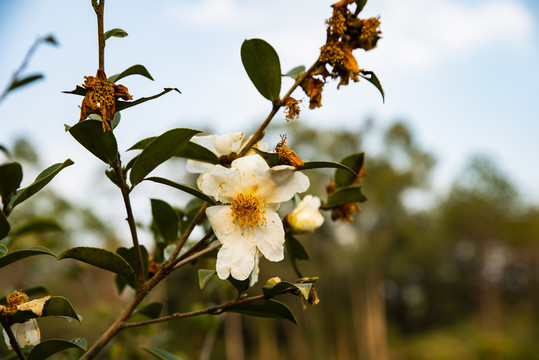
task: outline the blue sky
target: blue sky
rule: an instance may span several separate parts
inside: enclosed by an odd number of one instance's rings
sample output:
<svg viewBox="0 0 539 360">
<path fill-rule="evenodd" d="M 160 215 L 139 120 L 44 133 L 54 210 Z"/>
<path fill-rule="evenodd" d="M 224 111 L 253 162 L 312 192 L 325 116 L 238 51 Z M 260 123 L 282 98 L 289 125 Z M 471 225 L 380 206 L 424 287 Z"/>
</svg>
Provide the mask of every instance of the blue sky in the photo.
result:
<svg viewBox="0 0 539 360">
<path fill-rule="evenodd" d="M 482 153 L 492 156 L 529 201 L 539 202 L 539 173 L 537 162 L 539 124 L 539 6 L 535 0 L 369 0 L 363 16 L 381 16 L 383 36 L 378 48 L 368 53 L 356 53 L 360 67 L 374 71 L 381 80 L 386 92 L 386 104 L 382 102 L 377 90 L 366 82 L 352 84 L 337 91 L 334 84 L 325 87 L 322 108 L 312 111 L 305 107 L 299 119 L 325 129 L 334 126 L 358 130 L 366 117 L 373 117 L 381 127 L 397 120 L 404 120 L 410 124 L 421 145 L 436 156 L 434 187 L 443 191 L 454 180 L 471 154 Z M 283 71 L 313 62 L 325 38 L 324 20 L 330 16 L 332 1 L 312 0 L 276 0 L 265 2 L 241 0 L 151 1 L 106 0 L 105 30 L 119 26 L 130 34 L 125 39 L 109 39 L 106 50 L 106 69 L 109 76 L 135 64 L 144 64 L 156 80 L 132 77 L 121 80 L 136 98 L 153 94 L 165 87 L 178 87 L 183 95 L 169 94 L 158 100 L 123 112 L 122 122 L 116 133 L 120 148 L 124 150 L 143 137 L 159 134 L 173 127 L 213 128 L 218 134 L 251 129 L 265 117 L 271 105 L 256 92 L 245 73 L 238 54 L 243 39 L 257 37 L 270 41 L 279 54 Z M 93 171 L 91 159 L 62 128 L 64 123 L 73 124 L 78 120 L 80 97 L 60 93 L 82 83 L 84 75 L 94 75 L 97 67 L 97 48 L 95 17 L 89 1 L 68 0 L 16 1 L 0 0 L 0 86 L 4 86 L 37 36 L 53 33 L 61 47 L 41 47 L 25 73 L 44 72 L 46 80 L 10 95 L 0 106 L 0 144 L 11 145 L 15 137 L 23 135 L 38 143 L 46 165 L 71 158 L 81 166 L 70 174 Z M 60 181 L 64 187 L 76 192 L 76 185 Z M 284 122 L 282 113 L 274 122 Z M 33 179 L 25 177 L 25 185 Z M 284 80 L 283 88 L 291 84 Z"/>
</svg>

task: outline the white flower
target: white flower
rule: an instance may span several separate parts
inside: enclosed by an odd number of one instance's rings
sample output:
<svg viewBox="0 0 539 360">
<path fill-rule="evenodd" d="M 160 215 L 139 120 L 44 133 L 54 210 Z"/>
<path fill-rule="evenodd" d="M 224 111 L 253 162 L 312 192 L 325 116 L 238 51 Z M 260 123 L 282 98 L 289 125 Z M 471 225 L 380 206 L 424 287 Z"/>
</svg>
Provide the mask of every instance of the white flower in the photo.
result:
<svg viewBox="0 0 539 360">
<path fill-rule="evenodd" d="M 30 345 L 37 345 L 40 341 L 40 330 L 36 319 L 31 319 L 20 323 L 16 323 L 11 326 L 11 330 L 16 338 L 17 342 L 21 348 Z M 3 334 L 5 342 L 8 348 L 8 351 L 12 349 L 10 341 L 8 336 L 5 330 L 3 328 Z"/>
<path fill-rule="evenodd" d="M 319 210 L 321 203 L 320 199 L 317 196 L 307 195 L 304 198 L 287 217 L 286 219 L 293 233 L 302 233 L 311 232 L 320 227 L 324 223 L 324 218 Z"/>
<path fill-rule="evenodd" d="M 229 275 L 238 280 L 246 280 L 255 268 L 255 261 L 258 251 L 270 261 L 281 261 L 284 257 L 284 231 L 282 221 L 276 212 L 281 202 L 291 199 L 295 193 L 306 191 L 309 186 L 309 180 L 304 174 L 295 171 L 294 167 L 283 165 L 270 168 L 260 155 L 251 155 L 233 160 L 230 169 L 217 165 L 209 172 L 200 176 L 198 180 L 198 186 L 205 193 L 226 204 L 209 207 L 206 211 L 208 218 L 216 236 L 223 245 L 218 253 L 216 269 L 219 277 L 225 280 Z"/>
<path fill-rule="evenodd" d="M 194 136 L 191 141 L 208 149 L 214 153 L 219 157 L 231 154 L 232 153 L 239 153 L 243 147 L 247 144 L 251 137 L 245 139 L 245 132 L 238 133 L 222 135 Z M 216 165 L 212 164 L 193 160 L 187 160 L 186 169 L 192 173 L 204 173 L 209 171 Z M 268 145 L 265 141 L 260 141 L 255 144 L 256 148 L 262 151 L 268 151 Z M 249 155 L 254 152 L 250 149 Z"/>
</svg>

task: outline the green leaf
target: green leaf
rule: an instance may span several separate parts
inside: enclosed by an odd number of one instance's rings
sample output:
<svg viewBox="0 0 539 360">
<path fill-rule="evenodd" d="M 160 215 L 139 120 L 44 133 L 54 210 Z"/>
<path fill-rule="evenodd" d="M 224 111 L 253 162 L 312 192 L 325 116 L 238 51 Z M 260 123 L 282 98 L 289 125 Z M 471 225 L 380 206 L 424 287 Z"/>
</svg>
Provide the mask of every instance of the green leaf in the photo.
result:
<svg viewBox="0 0 539 360">
<path fill-rule="evenodd" d="M 121 113 L 119 112 L 115 112 L 113 119 L 111 123 L 111 127 L 113 130 L 119 125 L 121 118 Z"/>
<path fill-rule="evenodd" d="M 153 220 L 157 227 L 161 235 L 167 244 L 174 243 L 178 237 L 179 219 L 178 215 L 174 209 L 166 202 L 161 200 L 155 199 L 151 199 L 151 205 Z"/>
<path fill-rule="evenodd" d="M 143 349 L 152 355 L 157 359 L 162 360 L 181 360 L 180 358 L 174 355 L 173 354 L 163 350 L 155 348 L 141 347 Z"/>
<path fill-rule="evenodd" d="M 357 0 L 355 1 L 357 6 L 358 11 L 361 11 L 363 9 L 367 2 L 367 0 Z"/>
<path fill-rule="evenodd" d="M 334 178 L 335 184 L 335 189 L 348 186 L 352 184 L 356 179 L 364 165 L 364 153 L 355 153 L 347 156 L 343 158 L 340 162 L 342 165 L 347 167 L 352 170 L 352 172 L 346 171 L 340 169 L 336 169 Z"/>
<path fill-rule="evenodd" d="M 242 294 L 248 290 L 250 281 L 249 278 L 242 281 L 236 279 L 231 276 L 229 276 L 227 280 L 231 283 L 238 292 L 238 297 Z"/>
<path fill-rule="evenodd" d="M 264 286 L 262 289 L 263 292 L 265 297 L 269 299 L 270 298 L 274 297 L 280 294 L 288 289 L 295 287 L 295 285 L 289 282 L 282 281 L 278 283 L 270 286 Z"/>
<path fill-rule="evenodd" d="M 87 343 L 85 339 L 81 338 L 75 338 L 70 341 L 55 339 L 45 340 L 36 345 L 31 351 L 27 358 L 29 360 L 40 360 L 45 359 L 61 351 L 72 348 L 76 348 L 85 351 L 87 350 Z"/>
<path fill-rule="evenodd" d="M 118 28 L 114 28 L 110 30 L 109 30 L 104 33 L 104 39 L 105 41 L 111 37 L 115 37 L 122 38 L 128 36 L 128 33 L 122 29 Z"/>
<path fill-rule="evenodd" d="M 118 74 L 113 75 L 108 78 L 108 82 L 109 81 L 114 83 L 118 81 L 118 80 L 131 75 L 140 75 L 154 81 L 154 80 L 150 73 L 149 72 L 143 65 L 138 64 L 130 67 L 122 72 Z"/>
<path fill-rule="evenodd" d="M 275 166 L 279 163 L 280 157 L 278 153 L 274 152 L 266 152 L 253 148 L 253 150 L 265 160 L 269 167 L 271 167 Z"/>
<path fill-rule="evenodd" d="M 312 283 L 297 283 L 299 284 L 294 284 L 294 285 L 300 292 L 303 296 L 305 300 L 308 300 L 310 292 L 312 285 Z"/>
<path fill-rule="evenodd" d="M 183 184 L 177 183 L 167 179 L 159 177 L 151 177 L 144 179 L 146 180 L 170 186 L 182 191 L 186 192 L 196 197 L 213 205 L 217 204 L 215 200 L 210 197 L 202 192 L 196 189 Z"/>
<path fill-rule="evenodd" d="M 120 295 L 128 284 L 126 279 L 122 276 L 118 275 L 116 275 L 114 279 L 117 290 L 118 291 L 118 295 Z"/>
<path fill-rule="evenodd" d="M 5 164 L 0 165 L 0 195 L 4 204 L 8 204 L 11 197 L 19 187 L 23 177 L 22 167 L 19 163 L 15 162 L 3 163 Z"/>
<path fill-rule="evenodd" d="M 294 68 L 287 73 L 282 76 L 287 76 L 292 78 L 295 80 L 296 80 L 304 73 L 306 69 L 305 66 L 301 65 Z"/>
<path fill-rule="evenodd" d="M 354 171 L 345 165 L 339 163 L 327 161 L 312 161 L 308 162 L 303 163 L 305 164 L 298 170 L 318 169 L 319 168 L 335 168 L 344 170 L 349 172 L 355 176 L 356 175 L 357 175 Z"/>
<path fill-rule="evenodd" d="M 70 134 L 84 147 L 94 155 L 104 162 L 110 165 L 114 163 L 118 155 L 117 143 L 114 135 L 112 131 L 103 131 L 102 122 L 95 120 L 85 120 L 76 124 L 69 129 Z"/>
<path fill-rule="evenodd" d="M 32 247 L 27 249 L 21 250 L 16 251 L 8 253 L 0 258 L 0 268 L 27 257 L 38 255 L 50 255 L 56 257 L 56 255 L 50 250 L 42 246 Z"/>
<path fill-rule="evenodd" d="M 359 202 L 363 202 L 367 200 L 365 196 L 362 194 L 360 186 L 351 186 L 338 189 L 329 197 L 327 202 L 320 208 L 323 209 L 329 209 L 349 203 Z"/>
<path fill-rule="evenodd" d="M 80 317 L 76 313 L 72 305 L 69 300 L 64 297 L 60 296 L 53 296 L 45 303 L 43 309 L 42 313 L 40 317 L 58 317 L 71 318 L 77 320 L 80 324 Z M 22 322 L 32 318 L 36 318 L 39 316 L 30 311 L 18 311 L 13 317 L 13 322 Z"/>
<path fill-rule="evenodd" d="M 5 245 L 1 244 L 0 245 L 0 257 L 3 257 L 8 251 L 7 247 Z"/>
<path fill-rule="evenodd" d="M 35 81 L 42 79 L 44 76 L 41 74 L 32 74 L 34 75 L 29 75 L 21 79 L 17 79 L 10 84 L 9 88 L 5 91 L 7 92 L 11 91 L 15 89 L 29 84 Z"/>
<path fill-rule="evenodd" d="M 84 88 L 78 85 L 77 85 L 75 89 L 71 91 L 62 91 L 62 93 L 68 94 L 72 94 L 76 95 L 85 96 L 87 91 L 88 90 Z"/>
<path fill-rule="evenodd" d="M 36 178 L 32 184 L 25 188 L 19 189 L 11 199 L 10 203 L 10 207 L 13 208 L 17 205 L 26 200 L 38 192 L 43 188 L 64 168 L 74 164 L 72 160 L 68 159 L 62 163 L 58 163 L 51 166 L 40 173 Z"/>
<path fill-rule="evenodd" d="M 2 239 L 6 237 L 9 234 L 10 230 L 10 225 L 8 221 L 3 212 L 0 211 L 0 239 Z"/>
<path fill-rule="evenodd" d="M 380 82 L 376 75 L 373 72 L 369 71 L 362 71 L 360 75 L 360 76 L 368 81 L 376 87 L 379 91 L 383 99 L 384 104 L 385 102 L 385 96 L 384 91 Z"/>
<path fill-rule="evenodd" d="M 191 129 L 179 128 L 170 130 L 159 136 L 156 139 L 146 146 L 135 162 L 130 172 L 130 180 L 133 187 L 145 178 L 150 172 L 165 161 L 171 158 L 176 153 L 196 134 L 201 131 Z"/>
<path fill-rule="evenodd" d="M 272 46 L 262 39 L 251 39 L 244 41 L 241 47 L 241 59 L 244 67 L 250 79 L 262 96 L 271 101 L 275 101 L 279 99 L 281 84 L 281 71 L 279 58 L 277 53 Z"/>
<path fill-rule="evenodd" d="M 199 286 L 201 290 L 203 289 L 212 276 L 216 274 L 216 271 L 214 270 L 204 269 L 200 269 L 199 268 L 198 273 Z"/>
<path fill-rule="evenodd" d="M 43 41 L 52 45 L 56 46 L 59 44 L 53 35 L 49 35 L 45 37 L 44 36 Z"/>
<path fill-rule="evenodd" d="M 146 97 L 140 98 L 134 101 L 116 101 L 116 106 L 115 108 L 116 112 L 119 112 L 130 107 L 138 105 L 147 101 L 155 99 L 173 90 L 181 94 L 181 92 L 176 88 L 165 88 L 163 89 L 165 90 L 158 94 L 148 97 Z M 67 92 L 70 93 L 76 93 L 74 92 Z M 77 89 L 73 90 L 76 91 Z"/>
<path fill-rule="evenodd" d="M 115 273 L 121 275 L 130 280 L 135 280 L 135 275 L 133 269 L 124 258 L 117 254 L 104 249 L 91 247 L 75 247 L 67 250 L 58 256 L 59 260 L 67 258 L 75 259 L 89 264 Z"/>
<path fill-rule="evenodd" d="M 163 306 L 163 304 L 158 302 L 152 302 L 138 309 L 137 309 L 133 312 L 132 316 L 137 315 L 141 315 L 147 318 L 152 319 L 158 318 L 161 314 Z"/>
<path fill-rule="evenodd" d="M 23 224 L 14 229 L 11 235 L 13 237 L 19 236 L 30 233 L 36 233 L 55 232 L 53 231 L 59 232 L 64 231 L 55 220 L 51 219 L 34 218 L 27 221 Z"/>
<path fill-rule="evenodd" d="M 286 249 L 288 255 L 294 259 L 301 260 L 310 260 L 310 257 L 308 253 L 301 242 L 296 239 L 293 235 L 287 233 L 285 236 L 286 241 L 285 242 Z"/>
<path fill-rule="evenodd" d="M 200 145 L 190 141 L 173 156 L 184 158 L 216 164 L 218 164 L 219 160 L 216 154 L 204 147 Z M 149 137 L 138 142 L 127 150 L 142 150 L 152 142 L 157 137 Z"/>
<path fill-rule="evenodd" d="M 289 308 L 283 303 L 273 300 L 265 300 L 261 299 L 256 301 L 238 304 L 223 309 L 224 312 L 232 312 L 244 314 L 257 317 L 274 318 L 286 319 L 297 325 L 297 320 Z"/>
<path fill-rule="evenodd" d="M 122 257 L 130 265 L 132 269 L 137 269 L 137 263 L 135 249 L 134 247 L 129 248 L 121 247 L 116 250 L 116 253 Z M 142 258 L 143 266 L 143 271 L 145 279 L 148 277 L 149 259 L 149 255 L 147 250 L 144 245 L 140 245 L 141 254 Z M 124 279 L 134 288 L 135 285 L 131 278 Z M 137 274 L 135 272 L 135 279 L 137 278 Z"/>
</svg>

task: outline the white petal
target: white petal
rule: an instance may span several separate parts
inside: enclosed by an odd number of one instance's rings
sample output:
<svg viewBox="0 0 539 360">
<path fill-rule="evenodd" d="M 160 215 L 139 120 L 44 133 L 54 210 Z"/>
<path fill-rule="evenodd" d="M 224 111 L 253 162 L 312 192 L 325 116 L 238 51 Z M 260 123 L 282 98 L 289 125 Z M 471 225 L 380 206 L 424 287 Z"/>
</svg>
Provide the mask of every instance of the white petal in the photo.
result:
<svg viewBox="0 0 539 360">
<path fill-rule="evenodd" d="M 201 175 L 197 180 L 197 185 L 201 191 L 222 201 L 226 201 L 225 198 L 229 197 L 233 198 L 236 194 L 238 184 L 241 184 L 238 170 L 234 169 L 228 169 L 220 165 L 216 165 L 210 172 Z"/>
<path fill-rule="evenodd" d="M 291 199 L 296 193 L 300 193 L 306 191 L 310 185 L 309 178 L 301 172 L 297 171 L 293 167 L 284 165 L 271 168 L 268 172 L 269 179 L 260 185 L 259 195 L 261 199 L 268 203 L 279 203 Z"/>
<path fill-rule="evenodd" d="M 260 252 L 258 250 L 255 252 L 254 261 L 254 267 L 252 272 L 250 276 L 250 281 L 249 286 L 251 287 L 258 281 L 260 269 L 259 264 L 259 260 L 261 256 Z"/>
<path fill-rule="evenodd" d="M 216 149 L 215 146 L 215 141 L 216 135 L 207 135 L 205 136 L 193 136 L 190 141 L 197 144 L 202 146 L 208 149 L 214 153 L 219 156 L 219 154 Z"/>
<path fill-rule="evenodd" d="M 253 270 L 255 264 L 254 259 L 256 252 L 256 244 L 254 236 L 257 228 L 253 229 L 249 228 L 243 229 L 238 225 L 233 223 L 233 216 L 230 206 L 212 206 L 207 209 L 206 213 L 216 236 L 223 245 L 218 253 L 216 268 L 218 276 L 222 279 L 226 279 L 229 275 L 238 280 L 243 280 L 247 279 Z"/>
<path fill-rule="evenodd" d="M 284 249 L 285 235 L 282 222 L 278 214 L 272 211 L 266 211 L 265 215 L 267 222 L 267 226 L 255 228 L 255 230 L 258 230 L 256 235 L 256 245 L 258 249 L 268 260 L 276 262 L 284 259 Z"/>
<path fill-rule="evenodd" d="M 186 163 L 186 170 L 191 173 L 203 173 L 211 171 L 212 169 L 215 165 L 210 163 L 188 159 Z"/>
<path fill-rule="evenodd" d="M 219 155 L 227 155 L 233 152 L 238 153 L 241 149 L 241 148 L 245 134 L 245 132 L 239 132 L 241 133 L 236 133 L 223 135 L 219 136 L 215 136 L 214 141 L 214 145 L 216 150 Z"/>
<path fill-rule="evenodd" d="M 20 347 L 24 347 L 28 345 L 37 345 L 40 341 L 40 332 L 38 324 L 36 319 L 31 319 L 21 323 L 16 323 L 11 326 L 11 329 Z M 9 350 L 11 350 L 11 345 L 7 333 L 3 330 L 4 339 Z"/>
<path fill-rule="evenodd" d="M 294 232 L 299 233 L 308 232 L 312 232 L 323 224 L 324 218 L 319 210 L 321 203 L 319 198 L 308 194 L 287 217 L 287 221 L 292 228 Z"/>
</svg>

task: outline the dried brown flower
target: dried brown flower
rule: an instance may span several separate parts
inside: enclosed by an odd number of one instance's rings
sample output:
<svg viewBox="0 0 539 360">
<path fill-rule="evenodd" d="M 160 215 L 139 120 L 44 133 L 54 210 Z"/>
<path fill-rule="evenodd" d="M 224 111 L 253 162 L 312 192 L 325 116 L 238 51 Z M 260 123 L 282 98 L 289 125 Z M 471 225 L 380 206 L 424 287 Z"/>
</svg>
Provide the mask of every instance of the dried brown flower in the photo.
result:
<svg viewBox="0 0 539 360">
<path fill-rule="evenodd" d="M 300 109 L 298 104 L 299 104 L 297 100 L 289 96 L 284 102 L 285 110 L 284 110 L 287 121 L 296 119 L 299 117 Z"/>
<path fill-rule="evenodd" d="M 296 155 L 297 154 L 286 145 L 286 135 L 281 135 L 281 141 L 276 145 L 275 150 L 279 155 L 280 158 L 279 163 L 281 165 L 289 165 L 294 167 L 297 169 L 301 168 L 305 163 Z"/>
<path fill-rule="evenodd" d="M 300 84 L 302 88 L 306 94 L 310 99 L 309 108 L 312 109 L 317 108 L 322 106 L 321 102 L 322 94 L 324 83 L 322 80 L 316 78 L 308 77 Z"/>
</svg>

